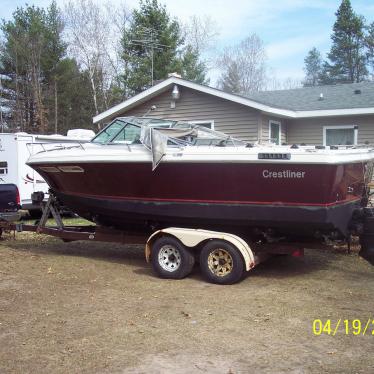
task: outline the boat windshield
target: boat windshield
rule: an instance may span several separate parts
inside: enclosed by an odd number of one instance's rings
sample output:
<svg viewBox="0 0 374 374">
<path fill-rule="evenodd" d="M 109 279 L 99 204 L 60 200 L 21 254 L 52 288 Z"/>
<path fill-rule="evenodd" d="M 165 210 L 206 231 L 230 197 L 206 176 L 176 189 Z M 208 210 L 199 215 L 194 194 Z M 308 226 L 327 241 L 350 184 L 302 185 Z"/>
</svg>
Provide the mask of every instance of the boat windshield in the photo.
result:
<svg viewBox="0 0 374 374">
<path fill-rule="evenodd" d="M 167 129 L 174 128 L 178 121 L 149 118 L 137 118 L 125 118 L 117 119 L 102 130 L 96 137 L 92 139 L 92 143 L 109 144 L 140 144 L 141 132 L 142 127 L 161 129 Z"/>
<path fill-rule="evenodd" d="M 208 146 L 243 146 L 245 143 L 226 134 L 186 122 L 153 118 L 135 117 L 119 117 L 100 132 L 92 141 L 93 143 L 108 144 L 141 144 L 148 146 L 147 141 L 143 141 L 148 138 L 145 134 L 151 129 L 161 133 L 168 138 L 166 142 L 169 146 L 177 145 Z"/>
<path fill-rule="evenodd" d="M 122 130 L 125 124 L 124 122 L 119 120 L 115 120 L 114 122 L 110 124 L 106 127 L 95 137 L 91 140 L 91 142 L 104 144 L 109 142 L 114 138 L 115 138 L 118 133 Z"/>
<path fill-rule="evenodd" d="M 166 152 L 166 147 L 200 146 L 218 146 L 222 147 L 231 146 L 245 146 L 246 143 L 219 132 L 210 129 L 185 122 L 181 122 L 169 120 L 131 117 L 119 117 L 100 132 L 91 142 L 108 145 L 113 144 L 123 144 L 130 148 L 130 145 L 140 144 L 147 148 L 152 154 L 152 166 L 153 171 L 161 161 Z"/>
</svg>

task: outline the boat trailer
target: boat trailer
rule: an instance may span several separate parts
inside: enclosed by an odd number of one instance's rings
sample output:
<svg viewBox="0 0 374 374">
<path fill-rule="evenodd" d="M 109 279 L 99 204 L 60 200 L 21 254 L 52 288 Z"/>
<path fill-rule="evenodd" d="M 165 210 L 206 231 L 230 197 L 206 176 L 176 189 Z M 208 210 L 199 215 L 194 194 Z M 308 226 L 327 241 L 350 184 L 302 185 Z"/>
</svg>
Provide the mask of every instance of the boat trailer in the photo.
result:
<svg viewBox="0 0 374 374">
<path fill-rule="evenodd" d="M 162 278 L 181 279 L 190 274 L 194 266 L 195 262 L 199 262 L 202 274 L 210 282 L 220 284 L 232 284 L 241 280 L 244 274 L 273 255 L 285 255 L 302 256 L 304 253 L 303 249 L 306 243 L 286 243 L 250 244 L 242 238 L 233 234 L 208 230 L 170 227 L 155 231 L 151 234 L 122 230 L 94 225 L 74 226 L 64 225 L 59 209 L 59 203 L 51 193 L 47 202 L 43 201 L 44 193 L 37 192 L 32 195 L 33 203 L 41 204 L 42 212 L 41 219 L 33 225 L 9 222 L 0 220 L 0 236 L 2 231 L 22 232 L 26 231 L 58 237 L 65 242 L 80 241 L 78 240 L 108 242 L 124 244 L 145 244 L 145 256 L 147 262 L 151 262 L 153 270 Z M 362 248 L 360 255 L 374 265 L 374 213 L 370 215 L 364 222 L 364 233 L 359 237 Z M 47 226 L 47 221 L 51 215 L 57 226 Z M 311 247 L 309 242 L 307 248 Z"/>
</svg>

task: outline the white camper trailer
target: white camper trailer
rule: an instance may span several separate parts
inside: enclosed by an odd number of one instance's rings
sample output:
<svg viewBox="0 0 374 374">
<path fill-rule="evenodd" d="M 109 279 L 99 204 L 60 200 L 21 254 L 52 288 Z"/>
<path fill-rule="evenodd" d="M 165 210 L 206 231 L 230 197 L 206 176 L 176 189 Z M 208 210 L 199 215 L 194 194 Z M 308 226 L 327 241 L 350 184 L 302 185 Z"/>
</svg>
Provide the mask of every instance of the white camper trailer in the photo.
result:
<svg viewBox="0 0 374 374">
<path fill-rule="evenodd" d="M 32 192 L 43 191 L 48 199 L 48 185 L 41 176 L 25 163 L 32 154 L 42 151 L 44 147 L 48 146 L 48 150 L 54 147 L 61 147 L 61 143 L 66 143 L 87 142 L 95 135 L 93 131 L 89 130 L 74 129 L 69 131 L 67 136 L 57 135 L 39 135 L 23 133 L 0 133 L 0 183 L 12 183 L 17 185 L 20 195 L 20 203 L 22 208 L 31 211 L 40 207 L 32 205 L 31 196 Z"/>
</svg>

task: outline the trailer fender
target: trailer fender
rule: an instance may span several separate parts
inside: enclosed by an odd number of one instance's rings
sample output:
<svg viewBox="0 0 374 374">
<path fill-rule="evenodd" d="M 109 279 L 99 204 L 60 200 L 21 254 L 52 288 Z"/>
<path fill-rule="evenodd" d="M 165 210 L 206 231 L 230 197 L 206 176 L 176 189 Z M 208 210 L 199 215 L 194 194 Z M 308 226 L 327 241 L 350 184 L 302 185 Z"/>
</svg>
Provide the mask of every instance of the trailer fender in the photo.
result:
<svg viewBox="0 0 374 374">
<path fill-rule="evenodd" d="M 203 241 L 217 239 L 226 241 L 234 245 L 242 255 L 244 260 L 247 271 L 253 268 L 257 263 L 255 255 L 247 243 L 240 237 L 233 234 L 199 229 L 177 228 L 166 228 L 155 232 L 148 238 L 145 249 L 145 254 L 147 262 L 149 262 L 151 255 L 151 248 L 154 241 L 159 237 L 166 234 L 176 237 L 179 240 L 187 247 L 194 248 Z"/>
</svg>

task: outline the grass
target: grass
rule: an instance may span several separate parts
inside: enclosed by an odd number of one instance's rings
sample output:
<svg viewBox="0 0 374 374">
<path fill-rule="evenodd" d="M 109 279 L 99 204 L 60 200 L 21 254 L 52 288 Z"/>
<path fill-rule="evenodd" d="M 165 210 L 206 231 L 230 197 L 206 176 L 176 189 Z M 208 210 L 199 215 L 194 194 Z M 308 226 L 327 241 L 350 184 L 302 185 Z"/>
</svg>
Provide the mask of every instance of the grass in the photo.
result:
<svg viewBox="0 0 374 374">
<path fill-rule="evenodd" d="M 96 224 L 92 222 L 87 220 L 80 217 L 73 217 L 75 218 L 67 217 L 63 217 L 62 220 L 64 225 L 69 226 L 81 226 L 90 225 L 94 225 Z M 26 217 L 26 218 L 21 220 L 20 223 L 31 225 L 36 224 L 38 220 Z M 47 220 L 47 226 L 57 226 L 55 221 L 52 217 Z"/>
</svg>

